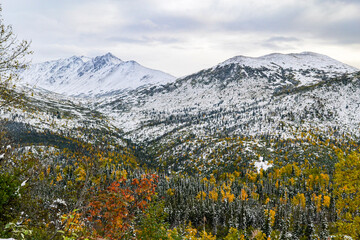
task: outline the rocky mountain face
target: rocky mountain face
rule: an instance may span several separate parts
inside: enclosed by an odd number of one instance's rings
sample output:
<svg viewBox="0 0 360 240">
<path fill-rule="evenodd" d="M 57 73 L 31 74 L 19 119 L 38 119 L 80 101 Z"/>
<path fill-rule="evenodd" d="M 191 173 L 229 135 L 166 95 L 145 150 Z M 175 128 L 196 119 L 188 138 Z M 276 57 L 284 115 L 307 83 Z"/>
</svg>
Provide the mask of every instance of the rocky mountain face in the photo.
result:
<svg viewBox="0 0 360 240">
<path fill-rule="evenodd" d="M 21 73 L 22 82 L 26 84 L 69 96 L 78 96 L 87 97 L 111 94 L 112 92 L 133 89 L 142 86 L 170 83 L 175 80 L 175 77 L 160 71 L 147 68 L 134 61 L 123 61 L 108 52 L 107 54 L 93 58 L 73 56 L 69 58 L 46 62 L 32 65 L 29 69 Z"/>
</svg>

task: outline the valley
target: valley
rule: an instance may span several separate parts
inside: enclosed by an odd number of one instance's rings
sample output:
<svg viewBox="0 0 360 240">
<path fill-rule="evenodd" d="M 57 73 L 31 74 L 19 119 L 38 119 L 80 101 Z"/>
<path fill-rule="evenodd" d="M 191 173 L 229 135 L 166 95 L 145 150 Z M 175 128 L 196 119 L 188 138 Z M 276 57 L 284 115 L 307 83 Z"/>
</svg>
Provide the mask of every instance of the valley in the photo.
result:
<svg viewBox="0 0 360 240">
<path fill-rule="evenodd" d="M 21 184 L 32 183 L 24 189 L 24 195 L 37 194 L 30 205 L 25 203 L 23 210 L 32 222 L 26 225 L 45 235 L 64 229 L 64 235 L 75 238 L 72 233 L 84 236 L 106 236 L 110 239 L 131 238 L 131 226 L 137 226 L 137 235 L 161 234 L 169 239 L 309 239 L 317 237 L 321 239 L 342 231 L 338 224 L 342 212 L 352 212 L 341 204 L 340 195 L 346 193 L 336 190 L 344 187 L 339 171 L 346 171 L 339 163 L 351 161 L 359 163 L 360 93 L 360 70 L 323 55 L 310 52 L 293 54 L 271 54 L 256 58 L 237 56 L 212 67 L 178 79 L 166 73 L 146 68 L 133 61 L 123 61 L 109 53 L 95 58 L 77 57 L 36 64 L 20 72 L 19 86 L 11 91 L 23 95 L 21 103 L 1 109 L 2 130 L 13 151 L 2 150 L 7 162 L 16 161 L 10 171 L 24 171 L 25 175 L 20 175 Z M 125 210 L 111 209 L 106 213 L 101 204 L 110 204 L 111 196 L 120 196 L 112 200 L 127 202 Z M 121 224 L 106 217 L 118 211 Z M 67 220 L 61 222 L 54 212 Z M 98 225 L 93 223 L 93 219 L 102 220 Z M 28 163 L 19 159 L 31 159 Z M 44 215 L 37 214 L 43 208 Z M 145 226 L 153 227 L 149 232 Z M 40 222 L 50 223 L 47 227 Z"/>
</svg>

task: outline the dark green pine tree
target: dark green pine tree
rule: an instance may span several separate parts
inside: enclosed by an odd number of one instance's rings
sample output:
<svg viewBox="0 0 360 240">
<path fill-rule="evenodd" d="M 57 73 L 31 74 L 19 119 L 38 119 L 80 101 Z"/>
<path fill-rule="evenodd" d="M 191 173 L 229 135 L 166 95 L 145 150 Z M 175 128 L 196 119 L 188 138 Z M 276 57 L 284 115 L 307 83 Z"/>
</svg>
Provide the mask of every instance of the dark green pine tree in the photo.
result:
<svg viewBox="0 0 360 240">
<path fill-rule="evenodd" d="M 318 235 L 316 234 L 315 221 L 315 214 L 316 208 L 313 203 L 314 202 L 310 202 L 310 205 L 307 211 L 308 212 L 307 217 L 307 224 L 306 228 L 305 233 L 306 238 L 310 240 L 316 240 L 318 239 Z"/>
<path fill-rule="evenodd" d="M 292 234 L 295 240 L 296 239 L 300 239 L 303 234 L 304 227 L 306 224 L 306 217 L 304 216 L 304 212 L 300 209 L 300 205 L 296 210 L 294 216 L 293 229 Z"/>
<path fill-rule="evenodd" d="M 247 225 L 247 221 L 245 209 L 243 205 L 242 204 L 241 215 L 240 215 L 241 217 L 240 222 L 241 228 L 244 232 L 246 236 L 246 230 L 248 226 Z"/>
<path fill-rule="evenodd" d="M 264 233 L 265 233 L 267 237 L 270 237 L 270 235 L 272 231 L 272 229 L 271 225 L 270 216 L 269 216 L 265 218 L 265 221 L 264 228 L 262 229 Z"/>
<path fill-rule="evenodd" d="M 330 201 L 329 212 L 329 221 L 332 222 L 336 222 L 337 220 L 336 205 L 334 197 L 331 197 Z"/>
<path fill-rule="evenodd" d="M 329 235 L 328 221 L 325 215 L 326 214 L 323 214 L 321 222 L 320 234 L 318 235 L 320 235 L 320 239 L 328 239 Z"/>
</svg>

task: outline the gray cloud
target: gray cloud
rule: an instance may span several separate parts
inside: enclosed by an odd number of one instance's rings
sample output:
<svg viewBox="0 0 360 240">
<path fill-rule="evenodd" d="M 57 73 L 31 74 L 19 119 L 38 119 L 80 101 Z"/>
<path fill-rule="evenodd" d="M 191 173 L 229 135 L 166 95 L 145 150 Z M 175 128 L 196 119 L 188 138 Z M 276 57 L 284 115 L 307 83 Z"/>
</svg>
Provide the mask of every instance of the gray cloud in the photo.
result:
<svg viewBox="0 0 360 240">
<path fill-rule="evenodd" d="M 261 45 L 267 48 L 276 49 L 274 50 L 279 50 L 294 49 L 294 44 L 300 44 L 301 40 L 297 38 L 293 37 L 277 36 L 273 36 L 264 41 L 263 41 L 258 45 Z"/>
<path fill-rule="evenodd" d="M 329 24 L 326 25 L 321 28 L 318 28 L 318 35 L 324 39 L 324 41 L 330 41 L 335 42 L 341 44 L 359 44 L 360 42 L 360 15 L 359 17 L 352 19 L 347 20 L 343 20 Z"/>
<path fill-rule="evenodd" d="M 112 37 L 105 39 L 108 41 L 114 42 L 118 42 L 134 44 L 147 44 L 145 45 L 152 44 L 159 44 L 157 43 L 163 44 L 178 43 L 182 42 L 179 38 L 163 37 L 151 37 L 143 36 L 139 38 L 123 37 Z"/>
<path fill-rule="evenodd" d="M 191 70 L 181 70 L 182 64 L 178 64 L 181 59 L 203 60 L 198 54 L 204 54 L 206 60 L 213 58 L 211 64 L 222 61 L 221 57 L 229 57 L 239 54 L 258 54 L 271 51 L 309 50 L 324 49 L 324 54 L 329 49 L 341 49 L 345 52 L 354 54 L 360 47 L 360 0 L 308 0 L 304 1 L 288 0 L 250 1 L 226 0 L 175 0 L 171 1 L 153 0 L 76 0 L 65 0 L 61 1 L 49 0 L 2 0 L 4 20 L 14 25 L 14 30 L 21 38 L 32 39 L 36 59 L 55 58 L 73 51 L 77 54 L 97 54 L 103 51 L 117 51 L 131 58 L 139 57 L 145 61 L 152 62 L 146 57 L 141 58 L 142 54 L 163 55 L 162 59 L 174 59 L 173 68 L 179 73 Z M 164 60 L 164 65 L 171 64 Z"/>
<path fill-rule="evenodd" d="M 312 37 L 324 38 L 328 38 L 327 41 L 345 44 L 355 44 L 359 42 L 360 36 L 360 29 L 358 26 L 360 23 L 360 18 L 358 14 L 343 16 L 339 16 L 340 12 L 328 10 L 332 8 L 343 7 L 351 4 L 351 7 L 356 9 L 356 13 L 360 12 L 360 1 L 350 0 L 305 1 L 309 4 L 286 4 L 271 11 L 265 11 L 266 9 L 259 8 L 249 9 L 252 11 L 244 12 L 240 11 L 240 5 L 232 10 L 239 13 L 228 19 L 226 15 L 215 22 L 206 20 L 207 18 L 211 19 L 212 15 L 217 15 L 216 10 L 221 12 L 223 10 L 219 5 L 217 1 L 207 1 L 213 3 L 199 10 L 197 14 L 187 14 L 186 12 L 170 13 L 152 6 L 154 3 L 150 1 L 135 0 L 132 4 L 128 5 L 126 9 L 128 14 L 123 17 L 136 19 L 119 30 L 131 33 L 158 33 L 169 32 L 169 33 L 202 31 L 206 32 L 222 32 L 226 31 L 233 32 L 257 32 L 284 35 L 305 34 Z M 312 11 L 316 11 L 312 17 L 307 14 Z M 321 13 L 322 17 L 318 17 L 316 12 Z M 137 6 L 141 3 L 140 7 Z"/>
<path fill-rule="evenodd" d="M 346 4 L 351 3 L 356 4 L 360 4 L 359 0 L 316 0 L 318 4 L 321 4 L 325 2 L 336 3 L 342 3 Z"/>
<path fill-rule="evenodd" d="M 141 21 L 137 21 L 130 23 L 120 30 L 131 32 L 137 32 L 142 33 L 147 32 L 145 33 L 152 32 L 158 33 L 165 32 L 169 32 L 196 31 L 205 26 L 195 19 L 189 17 L 181 16 L 171 16 L 166 14 L 159 16 L 148 16 L 150 17 Z"/>
<path fill-rule="evenodd" d="M 268 42 L 298 42 L 299 40 L 298 38 L 292 37 L 274 36 L 276 37 L 272 37 L 265 41 Z"/>
</svg>

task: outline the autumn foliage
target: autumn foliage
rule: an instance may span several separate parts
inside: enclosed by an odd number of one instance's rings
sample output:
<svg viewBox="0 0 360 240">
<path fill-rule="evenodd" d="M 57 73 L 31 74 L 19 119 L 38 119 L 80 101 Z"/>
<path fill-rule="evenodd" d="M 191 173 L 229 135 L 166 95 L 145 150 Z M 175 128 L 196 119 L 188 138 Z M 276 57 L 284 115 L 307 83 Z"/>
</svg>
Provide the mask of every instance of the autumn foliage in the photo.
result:
<svg viewBox="0 0 360 240">
<path fill-rule="evenodd" d="M 125 177 L 113 183 L 104 190 L 98 192 L 91 200 L 88 206 L 88 210 L 87 212 L 88 216 L 87 220 L 91 222 L 93 230 L 93 234 L 100 237 L 104 237 L 110 239 L 119 239 L 125 236 L 132 225 L 136 214 L 142 212 L 147 208 L 155 193 L 156 184 L 158 180 L 158 175 L 143 175 L 140 179 L 135 178 L 130 183 Z"/>
<path fill-rule="evenodd" d="M 338 215 L 338 220 L 337 224 L 339 231 L 342 236 L 346 235 L 350 236 L 354 239 L 360 239 L 360 215 L 359 211 L 360 199 L 360 155 L 358 151 L 355 151 L 345 157 L 339 154 L 340 161 L 336 165 L 336 170 L 334 176 L 334 196 L 338 199 L 336 204 Z"/>
</svg>

